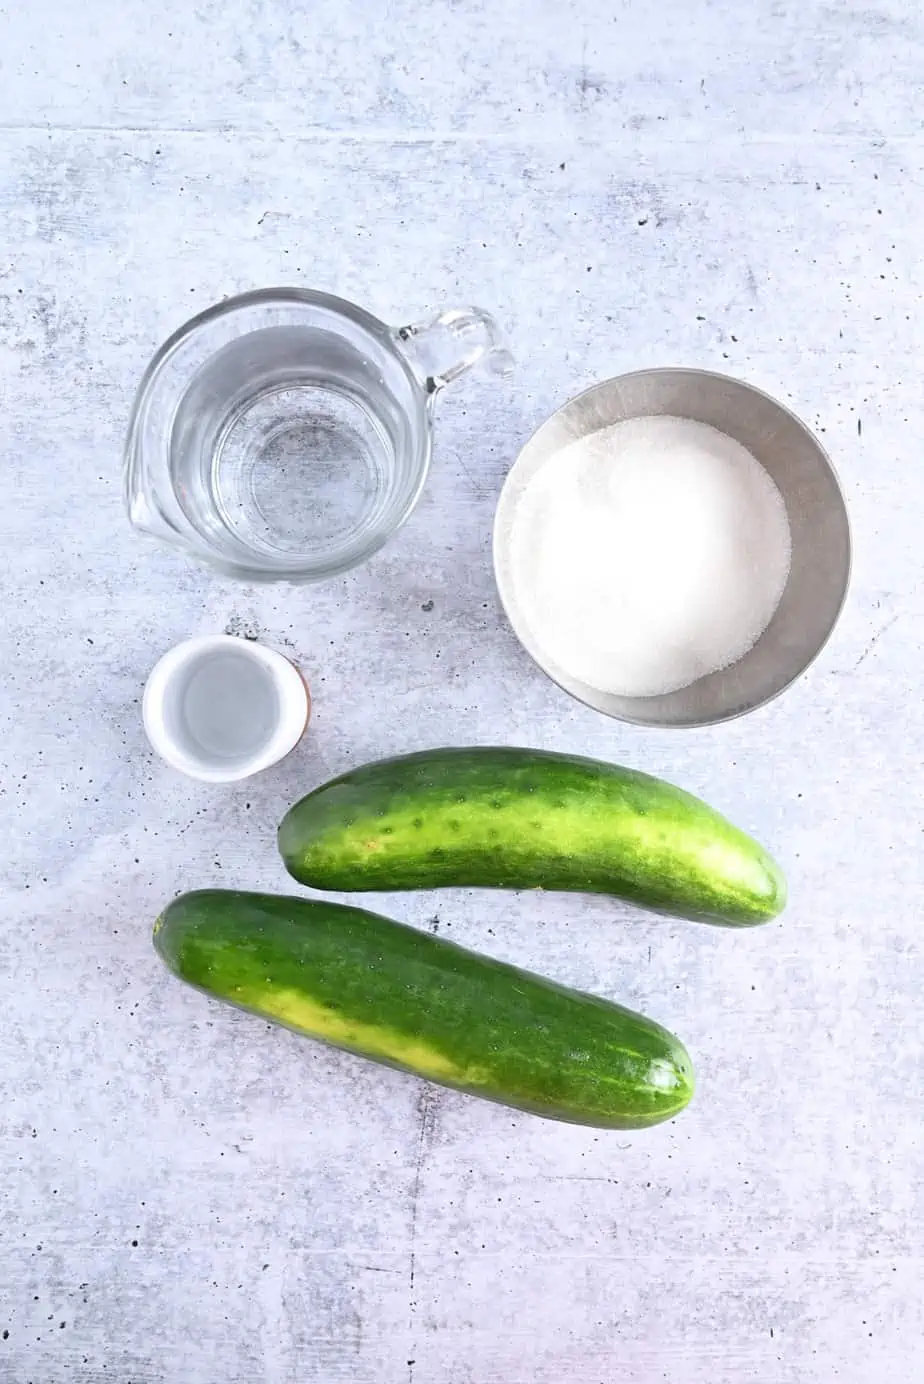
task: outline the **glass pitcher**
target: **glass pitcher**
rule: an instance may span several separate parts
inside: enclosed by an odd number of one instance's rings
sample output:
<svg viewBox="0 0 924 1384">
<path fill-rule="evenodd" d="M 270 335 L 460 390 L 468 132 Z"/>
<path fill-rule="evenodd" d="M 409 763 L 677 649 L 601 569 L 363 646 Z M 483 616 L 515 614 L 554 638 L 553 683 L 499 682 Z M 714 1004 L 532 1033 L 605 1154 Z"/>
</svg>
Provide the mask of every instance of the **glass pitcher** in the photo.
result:
<svg viewBox="0 0 924 1384">
<path fill-rule="evenodd" d="M 161 347 L 146 370 L 135 399 L 125 451 L 125 501 L 133 526 L 234 577 L 251 581 L 314 582 L 350 569 L 379 549 L 411 513 L 424 485 L 430 458 L 433 402 L 441 388 L 478 364 L 505 375 L 513 364 L 491 316 L 476 308 L 449 309 L 428 323 L 393 329 L 352 303 L 325 294 L 297 289 L 266 289 L 231 298 L 193 318 Z"/>
</svg>

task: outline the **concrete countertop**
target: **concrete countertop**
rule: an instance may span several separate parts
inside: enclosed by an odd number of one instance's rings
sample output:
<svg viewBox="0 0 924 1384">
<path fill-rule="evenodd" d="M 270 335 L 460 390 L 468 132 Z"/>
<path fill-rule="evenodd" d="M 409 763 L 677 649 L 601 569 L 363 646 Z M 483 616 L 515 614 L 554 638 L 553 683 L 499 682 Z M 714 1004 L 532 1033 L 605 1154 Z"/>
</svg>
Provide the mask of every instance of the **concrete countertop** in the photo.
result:
<svg viewBox="0 0 924 1384">
<path fill-rule="evenodd" d="M 510 3 L 180 0 L 52 0 L 0 9 L 0 449 L 4 667 L 0 682 L 0 1381 L 21 1384 L 800 1384 L 916 1378 L 922 1337 L 921 749 L 922 286 L 924 17 L 912 0 Z M 274 824 L 291 800 L 330 774 L 380 754 L 462 742 L 524 743 L 596 754 L 659 773 L 701 794 L 770 846 L 790 874 L 792 904 L 779 924 L 739 934 L 651 918 L 601 899 L 460 892 L 379 900 L 399 917 L 644 1010 L 685 1038 L 700 1072 L 696 1102 L 676 1123 L 631 1136 L 557 1126 L 422 1085 L 207 1002 L 166 975 L 149 945 L 152 918 L 177 890 L 203 885 L 289 888 L 274 848 Z M 521 653 L 499 610 L 490 568 L 491 515 L 505 472 L 534 425 L 591 381 L 641 365 L 674 363 L 730 371 L 782 398 L 818 430 L 842 476 L 855 530 L 856 574 L 846 613 L 821 661 L 781 701 L 709 732 L 652 733 L 610 723 L 561 694 Z M 309 285 L 349 296 L 393 323 L 470 301 L 498 314 L 519 361 L 510 381 L 467 380 L 441 402 L 432 477 L 415 518 L 380 557 L 324 587 L 250 589 L 216 579 L 132 535 L 120 510 L 120 446 L 133 391 L 151 351 L 186 317 L 230 292 L 274 282 Z M 220 790 L 183 780 L 154 759 L 143 738 L 138 701 L 150 665 L 176 639 L 222 629 L 268 641 L 301 663 L 316 695 L 312 731 L 294 757 L 255 782 Z"/>
</svg>

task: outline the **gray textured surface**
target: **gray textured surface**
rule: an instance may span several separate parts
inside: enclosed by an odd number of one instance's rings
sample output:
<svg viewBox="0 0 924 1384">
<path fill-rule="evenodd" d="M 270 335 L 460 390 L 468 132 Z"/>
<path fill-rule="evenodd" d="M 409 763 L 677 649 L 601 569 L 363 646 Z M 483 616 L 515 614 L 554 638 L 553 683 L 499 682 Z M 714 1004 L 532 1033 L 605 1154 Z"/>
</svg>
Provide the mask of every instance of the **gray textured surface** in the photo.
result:
<svg viewBox="0 0 924 1384">
<path fill-rule="evenodd" d="M 0 1379 L 6 1384 L 543 1384 L 822 1384 L 917 1377 L 922 1334 L 921 757 L 921 289 L 923 20 L 913 0 L 516 3 L 320 3 L 61 1 L 0 9 L 0 455 L 6 660 L 0 684 L 0 808 L 4 834 L 0 960 Z M 423 924 L 438 914 L 448 935 L 644 1008 L 684 1036 L 699 1066 L 698 1100 L 678 1123 L 638 1136 L 603 1135 L 514 1116 L 315 1047 L 188 993 L 159 969 L 148 940 L 152 917 L 175 890 L 205 883 L 286 888 L 273 843 L 274 820 L 300 790 L 363 758 L 447 741 L 520 742 L 599 753 L 662 773 L 705 795 L 772 846 L 790 873 L 793 902 L 782 923 L 743 936 L 649 919 L 599 900 L 467 894 L 387 900 L 399 916 Z M 731 370 L 787 400 L 822 431 L 844 480 L 855 528 L 857 568 L 849 608 L 822 662 L 780 702 L 736 724 L 703 733 L 650 734 L 608 723 L 559 694 L 523 657 L 499 615 L 488 559 L 492 508 L 507 466 L 534 425 L 578 387 L 621 369 L 672 362 Z M 118 451 L 133 388 L 151 349 L 191 311 L 243 286 L 298 282 L 350 295 L 392 321 L 469 299 L 498 312 L 521 363 L 510 383 L 475 382 L 444 399 L 432 480 L 415 519 L 385 553 L 355 576 L 316 590 L 234 589 L 134 540 L 121 518 Z M 256 634 L 297 657 L 313 681 L 317 707 L 310 738 L 279 771 L 229 792 L 187 784 L 150 757 L 137 704 L 148 667 L 177 638 L 224 628 Z"/>
</svg>

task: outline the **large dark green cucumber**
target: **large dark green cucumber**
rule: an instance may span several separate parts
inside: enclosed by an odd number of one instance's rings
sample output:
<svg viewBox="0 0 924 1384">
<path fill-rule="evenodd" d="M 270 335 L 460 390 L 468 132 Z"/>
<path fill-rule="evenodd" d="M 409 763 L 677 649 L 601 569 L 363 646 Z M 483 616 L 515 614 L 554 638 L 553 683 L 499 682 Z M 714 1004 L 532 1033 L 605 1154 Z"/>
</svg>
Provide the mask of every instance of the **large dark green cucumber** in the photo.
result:
<svg viewBox="0 0 924 1384">
<path fill-rule="evenodd" d="M 479 886 L 598 892 L 616 895 L 655 910 L 727 925 L 757 924 L 775 916 L 785 905 L 786 887 L 779 867 L 757 843 L 692 795 L 648 775 L 593 760 L 524 749 L 475 748 L 434 750 L 366 765 L 316 789 L 290 810 L 279 828 L 279 846 L 289 872 L 302 883 L 324 890 L 391 890 L 451 886 Z"/>
<path fill-rule="evenodd" d="M 155 924 L 153 943 L 172 972 L 203 991 L 312 1037 L 440 1083 L 549 1118 L 608 1128 L 642 1128 L 673 1117 L 688 1103 L 693 1091 L 693 1069 L 682 1043 L 653 1021 L 599 998 L 573 990 L 369 912 L 331 902 L 216 890 L 186 894 L 171 903 Z"/>
</svg>

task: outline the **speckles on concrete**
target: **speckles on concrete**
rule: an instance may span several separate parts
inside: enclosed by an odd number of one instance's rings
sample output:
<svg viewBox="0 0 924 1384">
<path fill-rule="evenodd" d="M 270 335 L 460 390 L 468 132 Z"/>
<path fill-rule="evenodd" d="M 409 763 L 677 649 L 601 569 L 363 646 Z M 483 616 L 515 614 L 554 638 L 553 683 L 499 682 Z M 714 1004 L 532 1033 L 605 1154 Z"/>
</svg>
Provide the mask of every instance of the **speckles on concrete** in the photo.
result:
<svg viewBox="0 0 924 1384">
<path fill-rule="evenodd" d="M 0 1379 L 51 1384 L 557 1383 L 866 1384 L 876 1369 L 913 1379 L 920 1345 L 921 1104 L 918 965 L 921 833 L 920 556 L 921 311 L 919 109 L 924 20 L 908 0 L 837 4 L 544 5 L 394 4 L 386 22 L 363 5 L 324 1 L 303 15 L 269 0 L 187 6 L 89 0 L 83 6 L 7 7 L 0 21 L 0 421 L 5 663 L 0 682 L 0 1013 Z M 554 1126 L 426 1087 L 207 1002 L 160 971 L 148 939 L 153 917 L 174 892 L 204 884 L 293 889 L 275 854 L 275 822 L 305 789 L 363 759 L 438 744 L 498 741 L 596 753 L 675 778 L 766 841 L 788 868 L 792 902 L 782 922 L 742 936 L 650 919 L 600 899 L 456 893 L 379 901 L 401 918 L 644 1009 L 687 1041 L 700 1075 L 696 1103 L 676 1124 L 631 1137 Z M 501 616 L 489 568 L 492 508 L 508 465 L 530 430 L 576 389 L 622 369 L 676 362 L 735 372 L 785 399 L 822 433 L 845 483 L 857 543 L 854 590 L 835 639 L 814 670 L 774 706 L 725 728 L 668 736 L 609 724 L 556 691 L 520 651 Z M 438 403 L 434 468 L 417 515 L 366 569 L 319 589 L 233 588 L 135 540 L 121 518 L 119 452 L 133 390 L 152 349 L 187 316 L 230 292 L 280 281 L 340 291 L 397 323 L 457 302 L 481 302 L 507 324 L 520 369 L 508 382 L 471 379 Z M 279 645 L 307 671 L 315 700 L 311 732 L 296 753 L 266 777 L 220 792 L 176 778 L 146 751 L 138 703 L 148 668 L 178 638 L 223 629 Z"/>
</svg>

